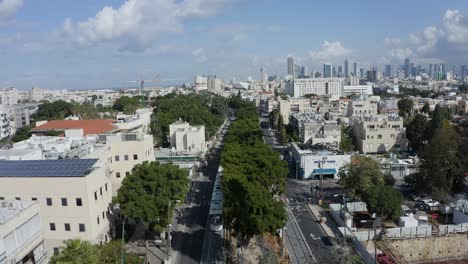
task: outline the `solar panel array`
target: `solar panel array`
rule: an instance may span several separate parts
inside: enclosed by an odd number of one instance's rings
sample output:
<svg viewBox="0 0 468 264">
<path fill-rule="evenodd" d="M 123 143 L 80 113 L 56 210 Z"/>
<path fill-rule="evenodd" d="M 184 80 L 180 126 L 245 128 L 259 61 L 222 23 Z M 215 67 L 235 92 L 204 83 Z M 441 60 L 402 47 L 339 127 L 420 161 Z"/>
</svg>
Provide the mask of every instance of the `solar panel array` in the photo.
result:
<svg viewBox="0 0 468 264">
<path fill-rule="evenodd" d="M 20 160 L 16 161 L 4 160 L 0 160 L 0 177 L 82 177 L 89 173 L 89 172 L 98 159 L 62 159 L 58 160 Z"/>
</svg>

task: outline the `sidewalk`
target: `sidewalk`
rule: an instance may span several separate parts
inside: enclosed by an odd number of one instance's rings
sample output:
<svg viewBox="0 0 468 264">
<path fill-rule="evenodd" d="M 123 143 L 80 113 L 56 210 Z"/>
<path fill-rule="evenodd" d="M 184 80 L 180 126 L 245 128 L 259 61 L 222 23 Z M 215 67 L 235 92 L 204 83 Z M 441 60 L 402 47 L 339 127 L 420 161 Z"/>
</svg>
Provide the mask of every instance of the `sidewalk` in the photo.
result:
<svg viewBox="0 0 468 264">
<path fill-rule="evenodd" d="M 321 218 L 320 209 L 321 208 L 317 205 L 313 204 L 309 204 L 307 205 L 310 210 L 312 214 L 315 218 L 317 220 Z M 320 225 L 327 236 L 335 238 L 336 237 L 334 233 L 329 226 L 325 223 L 320 223 Z M 332 220 L 327 218 L 327 222 Z"/>
</svg>

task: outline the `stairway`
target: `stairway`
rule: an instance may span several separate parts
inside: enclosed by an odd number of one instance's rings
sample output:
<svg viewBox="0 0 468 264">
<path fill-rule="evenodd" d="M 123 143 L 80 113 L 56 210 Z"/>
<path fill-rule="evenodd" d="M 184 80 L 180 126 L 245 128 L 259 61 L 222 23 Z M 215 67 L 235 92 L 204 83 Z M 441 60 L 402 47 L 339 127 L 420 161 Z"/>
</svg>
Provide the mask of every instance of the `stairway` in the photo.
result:
<svg viewBox="0 0 468 264">
<path fill-rule="evenodd" d="M 387 239 L 383 239 L 381 240 L 373 241 L 376 243 L 376 247 L 378 248 L 393 260 L 395 263 L 400 264 L 408 264 L 408 263 L 404 258 L 398 251 L 394 246 L 389 243 Z"/>
</svg>

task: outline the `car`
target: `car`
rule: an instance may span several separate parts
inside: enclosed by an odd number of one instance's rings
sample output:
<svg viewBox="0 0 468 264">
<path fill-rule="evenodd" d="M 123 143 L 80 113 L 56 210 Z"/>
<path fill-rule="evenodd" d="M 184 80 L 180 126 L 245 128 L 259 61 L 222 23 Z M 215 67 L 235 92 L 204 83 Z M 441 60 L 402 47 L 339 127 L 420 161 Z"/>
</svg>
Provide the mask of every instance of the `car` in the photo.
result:
<svg viewBox="0 0 468 264">
<path fill-rule="evenodd" d="M 429 212 L 431 210 L 429 205 L 425 203 L 421 202 L 418 203 L 417 202 L 414 208 L 417 210 L 415 211 L 420 211 Z"/>
<path fill-rule="evenodd" d="M 429 199 L 427 198 L 423 198 L 425 199 L 420 200 L 429 206 L 431 207 L 435 207 L 439 206 L 440 203 L 437 201 L 433 200 L 429 198 Z"/>
<path fill-rule="evenodd" d="M 417 202 L 421 200 L 423 198 L 419 197 L 416 193 L 412 193 L 410 194 L 409 195 L 409 196 L 412 200 Z"/>
</svg>

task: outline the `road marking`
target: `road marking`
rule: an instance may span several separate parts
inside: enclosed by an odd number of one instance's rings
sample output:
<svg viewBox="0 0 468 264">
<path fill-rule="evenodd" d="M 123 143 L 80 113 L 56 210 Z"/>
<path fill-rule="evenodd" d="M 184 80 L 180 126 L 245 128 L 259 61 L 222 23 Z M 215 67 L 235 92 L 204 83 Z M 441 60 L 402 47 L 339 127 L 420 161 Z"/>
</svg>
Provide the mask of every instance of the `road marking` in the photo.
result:
<svg viewBox="0 0 468 264">
<path fill-rule="evenodd" d="M 317 237 L 315 236 L 311 233 L 310 232 L 310 237 L 314 240 L 319 240 L 320 238 L 321 237 Z"/>
</svg>

